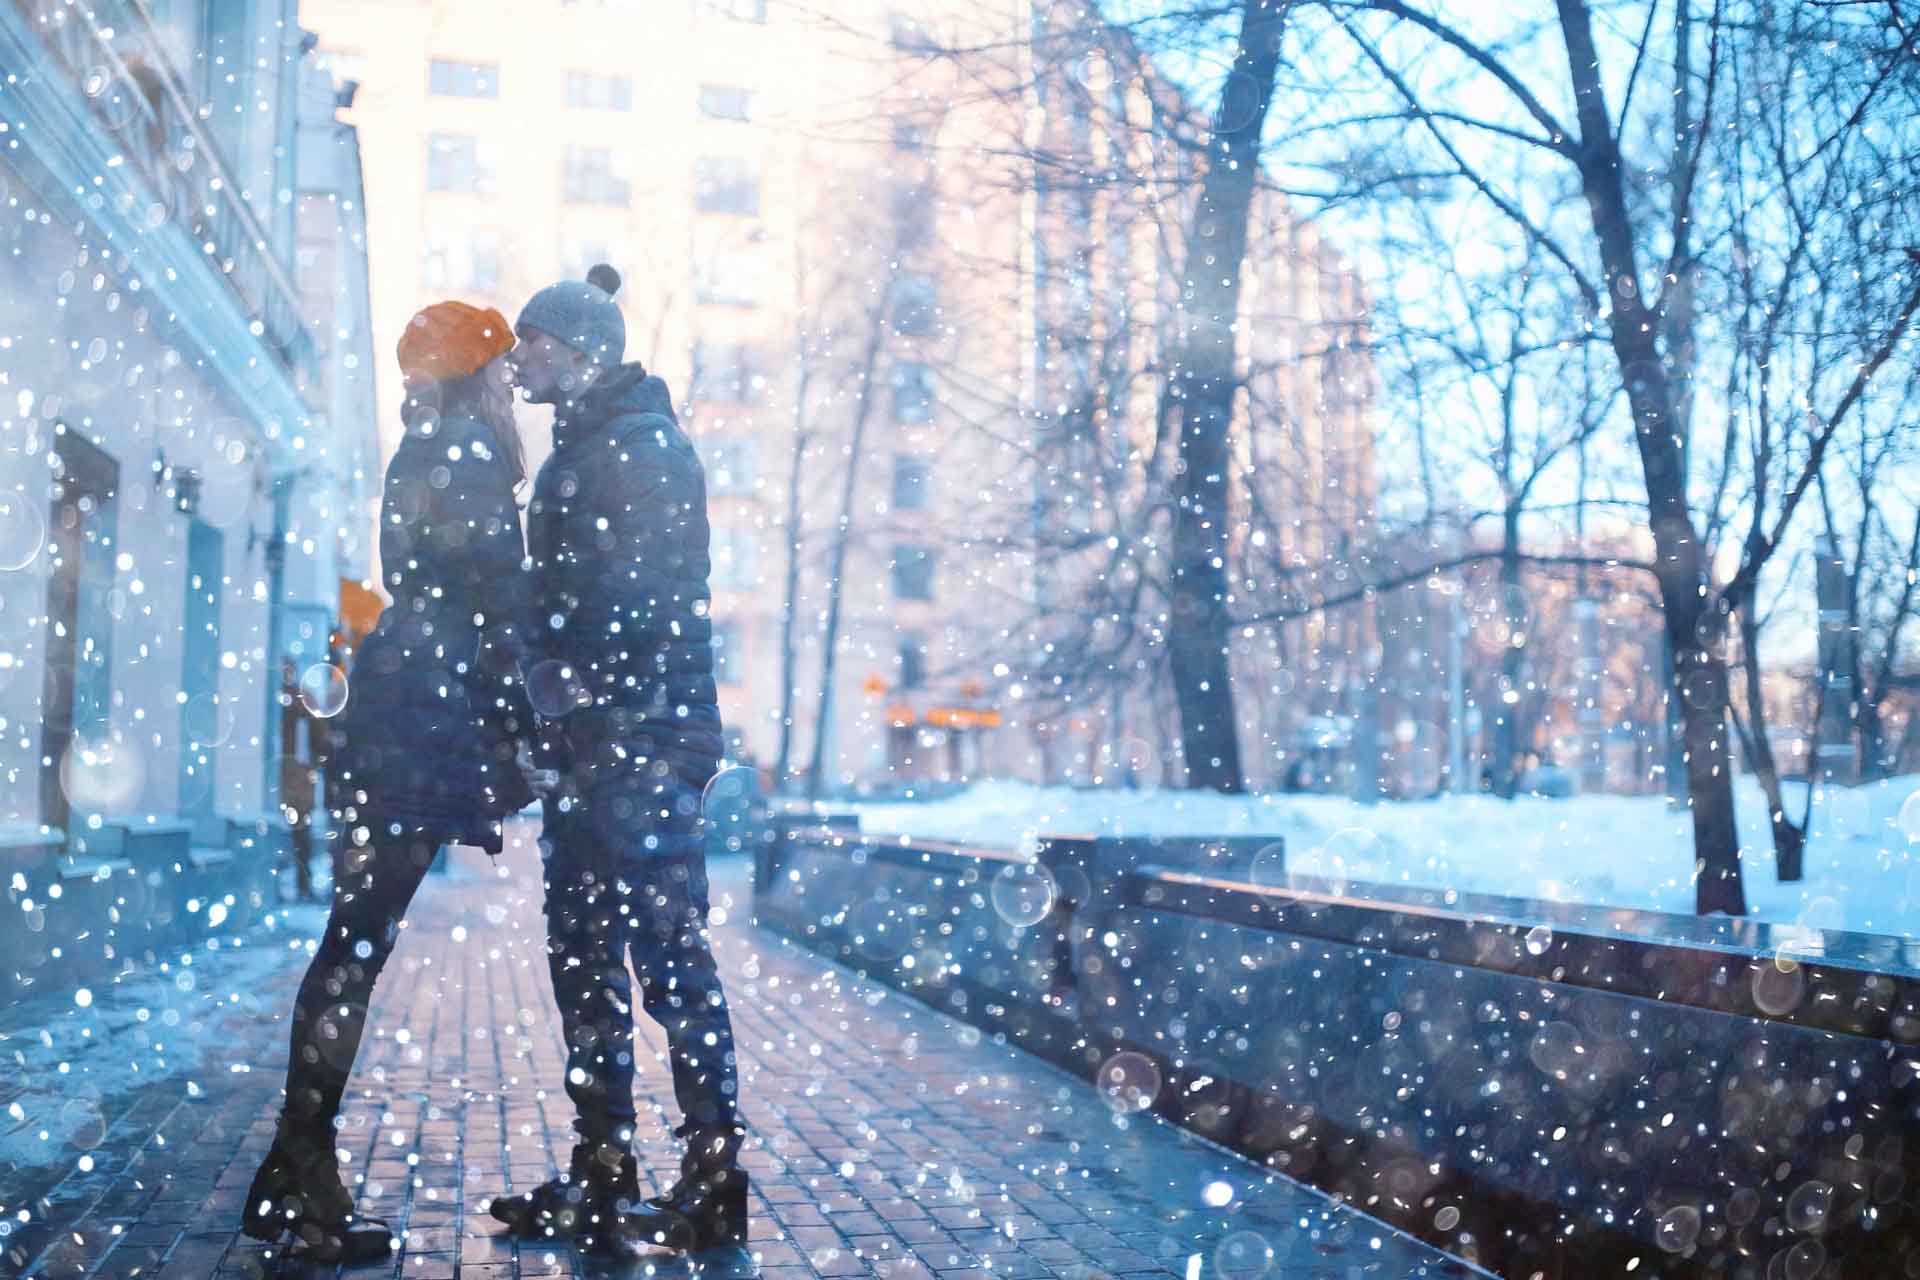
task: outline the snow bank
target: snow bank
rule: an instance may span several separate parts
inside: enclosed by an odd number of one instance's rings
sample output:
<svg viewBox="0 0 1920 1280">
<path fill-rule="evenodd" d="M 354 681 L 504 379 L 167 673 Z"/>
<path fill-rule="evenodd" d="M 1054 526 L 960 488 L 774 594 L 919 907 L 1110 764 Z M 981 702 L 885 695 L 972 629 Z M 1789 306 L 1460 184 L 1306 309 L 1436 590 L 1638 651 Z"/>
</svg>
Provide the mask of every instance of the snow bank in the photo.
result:
<svg viewBox="0 0 1920 1280">
<path fill-rule="evenodd" d="M 1693 904 L 1691 836 L 1688 812 L 1654 796 L 1591 795 L 1565 799 L 1450 796 L 1423 802 L 1364 805 L 1336 796 L 1275 794 L 1237 797 L 1164 790 L 1075 789 L 994 780 L 932 802 L 858 804 L 863 830 L 1012 848 L 1029 833 L 1185 836 L 1265 835 L 1285 838 L 1288 870 L 1365 881 L 1532 897 L 1588 905 L 1691 913 Z M 1816 796 L 1804 881 L 1788 885 L 1776 881 L 1764 796 L 1751 778 L 1735 780 L 1746 888 L 1751 913 L 1769 922 L 1920 937 L 1920 774 Z M 1789 786 L 1786 803 L 1796 818 L 1805 799 L 1804 788 Z"/>
</svg>

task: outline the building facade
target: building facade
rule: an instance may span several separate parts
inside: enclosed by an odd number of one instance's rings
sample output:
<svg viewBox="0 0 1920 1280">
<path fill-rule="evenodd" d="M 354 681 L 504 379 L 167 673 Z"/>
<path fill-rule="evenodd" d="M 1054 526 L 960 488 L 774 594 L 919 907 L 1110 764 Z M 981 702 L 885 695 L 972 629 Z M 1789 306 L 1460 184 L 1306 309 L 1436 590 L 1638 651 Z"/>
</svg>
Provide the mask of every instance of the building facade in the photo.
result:
<svg viewBox="0 0 1920 1280">
<path fill-rule="evenodd" d="M 70 6 L 43 0 L 0 3 L 0 62 L 10 70 L 0 101 L 0 361 L 0 601 L 0 850 L 11 893 L 55 911 L 86 896 L 44 892 L 63 876 L 113 894 L 124 875 L 146 899 L 192 881 L 195 914 L 232 865 L 243 894 L 220 893 L 220 916 L 247 908 L 283 828 L 278 811 L 281 667 L 325 668 L 344 576 L 364 575 L 363 529 L 373 460 L 354 430 L 353 370 L 368 365 L 365 287 L 351 189 L 353 137 L 336 123 L 334 90 L 305 51 L 291 4 L 196 0 Z M 333 200 L 336 213 L 298 229 L 309 202 Z M 32 946 L 11 962 L 17 979 L 49 952 Z M 310 684 L 337 684 L 323 669 Z"/>
</svg>

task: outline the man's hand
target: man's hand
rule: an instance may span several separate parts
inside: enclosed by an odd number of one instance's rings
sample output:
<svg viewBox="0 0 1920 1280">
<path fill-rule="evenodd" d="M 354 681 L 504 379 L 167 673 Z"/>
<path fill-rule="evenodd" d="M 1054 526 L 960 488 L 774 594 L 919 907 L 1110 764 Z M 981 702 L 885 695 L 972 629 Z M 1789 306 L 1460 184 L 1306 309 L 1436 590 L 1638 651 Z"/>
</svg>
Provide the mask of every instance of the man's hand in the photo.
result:
<svg viewBox="0 0 1920 1280">
<path fill-rule="evenodd" d="M 558 789 L 560 780 L 558 770 L 536 768 L 530 745 L 523 740 L 517 746 L 515 762 L 528 786 L 536 796 L 544 799 L 549 797 Z"/>
</svg>

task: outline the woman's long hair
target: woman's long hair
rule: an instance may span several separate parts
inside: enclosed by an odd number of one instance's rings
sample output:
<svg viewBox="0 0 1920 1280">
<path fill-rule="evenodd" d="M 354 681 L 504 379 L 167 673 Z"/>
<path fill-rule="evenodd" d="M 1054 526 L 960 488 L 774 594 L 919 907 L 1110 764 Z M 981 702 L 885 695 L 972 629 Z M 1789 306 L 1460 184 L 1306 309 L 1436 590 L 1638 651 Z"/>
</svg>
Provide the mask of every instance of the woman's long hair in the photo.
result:
<svg viewBox="0 0 1920 1280">
<path fill-rule="evenodd" d="M 483 424 L 491 434 L 498 452 L 506 464 L 516 489 L 526 480 L 525 449 L 515 420 L 512 387 L 501 361 L 496 360 L 472 375 L 424 385 L 409 390 L 401 411 L 402 421 L 411 434 L 429 434 L 437 430 L 441 419 L 449 416 L 468 417 Z"/>
</svg>

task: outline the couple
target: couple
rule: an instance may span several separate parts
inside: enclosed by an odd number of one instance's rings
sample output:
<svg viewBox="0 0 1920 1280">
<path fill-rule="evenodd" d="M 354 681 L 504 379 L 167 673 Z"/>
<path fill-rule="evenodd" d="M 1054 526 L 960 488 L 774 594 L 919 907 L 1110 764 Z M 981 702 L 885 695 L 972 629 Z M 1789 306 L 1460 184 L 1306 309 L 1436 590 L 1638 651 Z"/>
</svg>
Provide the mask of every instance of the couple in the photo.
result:
<svg viewBox="0 0 1920 1280">
<path fill-rule="evenodd" d="M 511 331 L 500 313 L 445 301 L 416 314 L 399 344 L 407 432 L 387 470 L 380 525 L 381 558 L 392 600 L 354 660 L 349 707 L 339 722 L 342 795 L 333 799 L 343 832 L 331 914 L 294 1006 L 285 1102 L 273 1146 L 252 1182 L 242 1229 L 265 1241 L 289 1235 L 305 1257 L 347 1263 L 388 1258 L 390 1230 L 355 1213 L 336 1161 L 335 1126 L 374 987 L 414 893 L 443 842 L 501 850 L 503 820 L 541 792 L 549 966 L 569 1050 L 565 1087 L 576 1108 L 577 1141 L 566 1173 L 525 1193 L 500 1192 L 490 1211 L 518 1235 L 577 1238 L 589 1249 L 625 1253 L 745 1244 L 747 1191 L 730 1019 L 709 943 L 700 800 L 722 752 L 709 619 L 709 540 L 703 472 L 660 379 L 627 362 L 618 273 L 606 265 L 535 294 Z M 677 1183 L 642 1200 L 633 1151 L 635 1046 L 629 953 L 645 1010 L 665 1029 L 686 1151 Z M 554 449 L 534 483 L 525 546 L 514 492 L 526 474 L 512 407 L 516 384 L 529 401 L 554 408 Z M 530 692 L 527 672 L 566 672 L 563 697 Z"/>
</svg>

